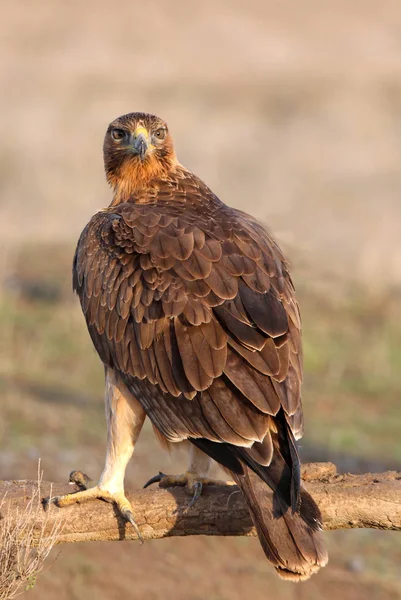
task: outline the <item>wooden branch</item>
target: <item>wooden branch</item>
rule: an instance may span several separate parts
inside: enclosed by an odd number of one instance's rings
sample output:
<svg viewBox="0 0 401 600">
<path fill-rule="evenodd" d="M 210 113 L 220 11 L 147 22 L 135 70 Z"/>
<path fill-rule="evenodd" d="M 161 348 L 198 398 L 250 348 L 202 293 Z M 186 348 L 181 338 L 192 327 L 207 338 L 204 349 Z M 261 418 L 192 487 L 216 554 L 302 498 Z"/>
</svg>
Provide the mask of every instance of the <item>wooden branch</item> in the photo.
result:
<svg viewBox="0 0 401 600">
<path fill-rule="evenodd" d="M 190 498 L 182 487 L 165 490 L 156 488 L 132 492 L 127 494 L 132 504 L 135 517 L 144 539 L 154 539 L 169 536 L 204 535 L 219 535 L 223 536 L 256 535 L 241 493 L 235 486 L 228 485 L 204 486 L 204 492 L 196 504 L 187 513 L 183 512 Z M 401 473 L 393 472 L 358 475 L 337 475 L 335 466 L 330 463 L 310 463 L 303 467 L 304 486 L 310 492 L 321 509 L 325 530 L 353 528 L 374 528 L 392 530 L 401 530 Z M 50 532 L 61 519 L 61 528 L 57 535 L 57 543 L 68 543 L 84 541 L 115 540 L 131 540 L 136 538 L 133 528 L 118 516 L 113 505 L 100 501 L 96 501 L 60 509 L 52 505 L 48 514 L 39 509 L 35 514 L 36 531 Z M 0 481 L 0 500 L 5 497 L 0 508 L 0 519 L 7 515 L 12 519 L 17 519 L 26 506 L 38 486 L 38 481 Z M 40 497 L 72 492 L 70 485 L 41 482 Z"/>
</svg>

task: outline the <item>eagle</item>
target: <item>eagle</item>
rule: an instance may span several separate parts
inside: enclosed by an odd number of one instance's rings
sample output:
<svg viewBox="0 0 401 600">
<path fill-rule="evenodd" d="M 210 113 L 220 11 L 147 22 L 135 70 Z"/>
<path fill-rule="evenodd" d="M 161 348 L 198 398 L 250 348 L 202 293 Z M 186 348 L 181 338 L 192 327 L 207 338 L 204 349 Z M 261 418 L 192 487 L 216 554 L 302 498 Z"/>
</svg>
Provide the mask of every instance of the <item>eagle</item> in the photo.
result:
<svg viewBox="0 0 401 600">
<path fill-rule="evenodd" d="M 130 504 L 124 493 L 124 474 L 147 415 L 164 446 L 186 441 L 189 448 L 189 467 L 184 475 L 155 477 L 164 487 L 185 484 L 198 497 L 213 460 L 226 470 L 242 492 L 266 557 L 282 578 L 297 581 L 307 579 L 328 561 L 321 535 L 321 515 L 314 500 L 301 485 L 299 455 L 296 440 L 303 435 L 303 421 L 301 401 L 302 355 L 300 314 L 288 266 L 281 251 L 264 226 L 248 214 L 225 205 L 202 180 L 179 163 L 166 121 L 146 113 L 131 113 L 115 119 L 107 129 L 104 142 L 104 161 L 107 180 L 113 191 L 112 203 L 92 216 L 79 238 L 73 263 L 73 287 L 79 298 L 90 336 L 105 369 L 105 398 L 108 435 L 105 467 L 98 483 L 90 487 L 83 482 L 78 492 L 51 499 L 60 507 L 100 498 L 112 502 L 140 535 Z"/>
</svg>

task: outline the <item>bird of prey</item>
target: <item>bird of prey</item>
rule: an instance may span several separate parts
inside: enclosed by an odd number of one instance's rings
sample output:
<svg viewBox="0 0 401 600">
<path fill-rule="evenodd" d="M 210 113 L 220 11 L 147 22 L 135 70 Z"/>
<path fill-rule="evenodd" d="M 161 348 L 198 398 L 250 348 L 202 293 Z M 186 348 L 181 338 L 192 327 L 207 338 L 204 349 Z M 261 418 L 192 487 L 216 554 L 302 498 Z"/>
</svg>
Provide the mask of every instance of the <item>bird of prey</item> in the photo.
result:
<svg viewBox="0 0 401 600">
<path fill-rule="evenodd" d="M 147 414 L 159 438 L 167 444 L 188 441 L 190 449 L 189 469 L 183 476 L 165 476 L 167 485 L 186 483 L 193 490 L 210 481 L 207 477 L 212 458 L 229 473 L 243 493 L 265 554 L 282 578 L 298 581 L 306 579 L 327 563 L 327 554 L 320 536 L 321 518 L 317 505 L 300 484 L 300 463 L 296 441 L 303 433 L 301 398 L 302 360 L 300 315 L 287 264 L 279 248 L 264 227 L 248 214 L 225 205 L 201 180 L 178 162 L 167 123 L 152 114 L 132 113 L 115 119 L 108 127 L 103 145 L 106 177 L 114 192 L 110 206 L 96 213 L 81 233 L 73 263 L 73 287 L 78 295 L 93 344 L 106 368 L 106 410 L 108 433 L 106 464 L 97 486 L 53 499 L 58 506 L 99 498 L 115 502 L 122 515 L 139 531 L 124 491 L 124 474 Z"/>
</svg>

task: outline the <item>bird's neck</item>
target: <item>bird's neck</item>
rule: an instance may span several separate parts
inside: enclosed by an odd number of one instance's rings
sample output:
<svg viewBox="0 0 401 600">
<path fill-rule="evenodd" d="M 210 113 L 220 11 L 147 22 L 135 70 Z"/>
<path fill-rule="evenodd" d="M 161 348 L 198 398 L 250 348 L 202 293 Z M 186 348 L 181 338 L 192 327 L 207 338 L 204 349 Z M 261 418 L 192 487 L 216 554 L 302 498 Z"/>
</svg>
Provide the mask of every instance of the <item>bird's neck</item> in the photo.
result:
<svg viewBox="0 0 401 600">
<path fill-rule="evenodd" d="M 167 164 L 155 161 L 144 164 L 138 163 L 133 164 L 129 162 L 122 164 L 117 171 L 111 173 L 107 173 L 107 179 L 114 191 L 113 199 L 110 206 L 115 206 L 121 203 L 132 200 L 138 203 L 147 203 L 152 200 L 163 181 L 170 181 L 176 177 L 180 177 L 179 173 L 181 166 L 175 158 Z"/>
</svg>

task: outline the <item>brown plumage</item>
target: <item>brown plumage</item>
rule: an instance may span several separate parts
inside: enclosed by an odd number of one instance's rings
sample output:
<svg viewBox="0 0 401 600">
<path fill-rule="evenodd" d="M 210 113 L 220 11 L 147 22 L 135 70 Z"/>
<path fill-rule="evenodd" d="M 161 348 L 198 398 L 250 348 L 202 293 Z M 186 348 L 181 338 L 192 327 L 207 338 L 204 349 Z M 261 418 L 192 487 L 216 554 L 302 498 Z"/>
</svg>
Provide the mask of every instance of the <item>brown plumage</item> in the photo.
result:
<svg viewBox="0 0 401 600">
<path fill-rule="evenodd" d="M 106 176 L 115 193 L 110 207 L 95 214 L 80 236 L 73 265 L 74 288 L 79 296 L 92 340 L 105 366 L 117 373 L 145 410 L 158 432 L 171 443 L 187 439 L 230 471 L 245 496 L 264 551 L 281 576 L 295 580 L 306 579 L 328 561 L 320 536 L 320 513 L 312 498 L 301 488 L 299 459 L 295 441 L 303 432 L 301 400 L 302 358 L 299 312 L 288 267 L 281 252 L 264 227 L 246 213 L 225 206 L 201 180 L 178 163 L 166 123 L 150 114 L 134 113 L 116 119 L 107 130 L 104 145 Z"/>
</svg>

